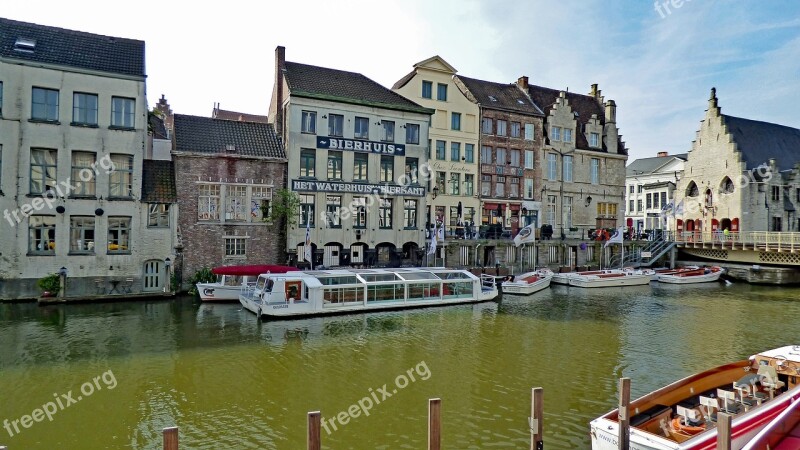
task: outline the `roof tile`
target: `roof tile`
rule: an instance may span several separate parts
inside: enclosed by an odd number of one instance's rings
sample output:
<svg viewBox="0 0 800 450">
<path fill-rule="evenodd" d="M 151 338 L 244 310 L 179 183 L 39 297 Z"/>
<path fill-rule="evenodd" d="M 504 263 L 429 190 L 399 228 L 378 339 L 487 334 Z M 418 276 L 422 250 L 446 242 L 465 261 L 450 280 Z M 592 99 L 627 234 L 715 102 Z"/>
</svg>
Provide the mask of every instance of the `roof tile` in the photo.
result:
<svg viewBox="0 0 800 450">
<path fill-rule="evenodd" d="M 214 154 L 224 154 L 228 152 L 228 146 L 234 146 L 231 154 L 258 157 L 286 158 L 283 145 L 272 124 L 253 122 L 234 121 L 187 115 L 175 114 L 174 119 L 174 128 L 175 150 L 180 151 Z"/>
</svg>

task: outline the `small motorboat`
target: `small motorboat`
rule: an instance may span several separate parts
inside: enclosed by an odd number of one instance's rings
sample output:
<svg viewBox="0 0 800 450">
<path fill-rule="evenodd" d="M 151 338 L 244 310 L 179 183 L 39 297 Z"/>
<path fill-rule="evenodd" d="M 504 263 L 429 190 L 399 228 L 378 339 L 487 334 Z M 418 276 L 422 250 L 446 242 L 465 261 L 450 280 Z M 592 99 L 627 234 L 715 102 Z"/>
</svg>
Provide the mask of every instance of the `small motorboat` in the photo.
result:
<svg viewBox="0 0 800 450">
<path fill-rule="evenodd" d="M 504 293 L 519 295 L 529 295 L 549 287 L 554 274 L 550 269 L 543 268 L 537 270 L 521 274 L 514 277 L 513 281 L 506 281 L 502 283 L 502 288 Z"/>
<path fill-rule="evenodd" d="M 717 266 L 711 267 L 702 267 L 694 269 L 689 268 L 673 272 L 669 272 L 656 274 L 657 281 L 665 283 L 678 284 L 691 284 L 718 281 L 721 275 L 725 273 L 725 269 Z"/>
<path fill-rule="evenodd" d="M 650 284 L 654 271 L 650 269 L 637 270 L 629 268 L 619 270 L 610 270 L 605 273 L 596 274 L 584 272 L 578 272 L 568 277 L 569 286 L 584 288 L 622 287 L 629 286 L 638 286 Z"/>
<path fill-rule="evenodd" d="M 212 273 L 217 276 L 217 281 L 208 283 L 197 283 L 196 287 L 202 301 L 238 301 L 241 288 L 255 282 L 259 275 L 266 273 L 284 273 L 299 270 L 297 267 L 274 265 L 234 265 L 232 266 L 222 266 L 213 268 Z"/>
</svg>

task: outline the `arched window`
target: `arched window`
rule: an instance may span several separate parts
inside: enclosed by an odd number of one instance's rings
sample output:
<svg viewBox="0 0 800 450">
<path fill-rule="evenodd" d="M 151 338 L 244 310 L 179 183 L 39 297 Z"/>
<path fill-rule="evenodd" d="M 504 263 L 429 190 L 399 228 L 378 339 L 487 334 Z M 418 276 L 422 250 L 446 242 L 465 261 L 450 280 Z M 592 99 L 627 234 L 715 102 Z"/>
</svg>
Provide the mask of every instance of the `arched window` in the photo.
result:
<svg viewBox="0 0 800 450">
<path fill-rule="evenodd" d="M 713 194 L 711 189 L 707 189 L 705 193 L 704 202 L 705 200 L 705 208 L 709 208 L 713 207 Z"/>
<path fill-rule="evenodd" d="M 686 191 L 686 195 L 690 197 L 695 197 L 699 196 L 699 189 L 697 185 L 694 181 L 691 181 L 688 186 Z"/>
<path fill-rule="evenodd" d="M 728 177 L 724 177 L 720 185 L 720 192 L 723 194 L 730 194 L 734 192 L 735 188 L 733 181 Z"/>
</svg>

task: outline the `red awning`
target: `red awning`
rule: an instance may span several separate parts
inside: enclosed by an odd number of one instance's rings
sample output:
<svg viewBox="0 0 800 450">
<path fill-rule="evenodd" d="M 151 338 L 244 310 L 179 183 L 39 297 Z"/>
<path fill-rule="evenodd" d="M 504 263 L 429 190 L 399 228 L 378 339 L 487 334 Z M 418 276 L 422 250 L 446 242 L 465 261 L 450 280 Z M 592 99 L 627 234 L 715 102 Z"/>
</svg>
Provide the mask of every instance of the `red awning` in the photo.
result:
<svg viewBox="0 0 800 450">
<path fill-rule="evenodd" d="M 510 209 L 513 211 L 517 211 L 519 210 L 521 205 L 519 204 L 510 204 Z"/>
<path fill-rule="evenodd" d="M 484 203 L 483 206 L 484 209 L 488 209 L 495 210 L 499 207 L 497 206 L 502 206 L 502 205 L 495 203 Z"/>
<path fill-rule="evenodd" d="M 299 270 L 298 268 L 290 266 L 270 265 L 241 265 L 237 266 L 223 266 L 212 269 L 212 273 L 216 275 L 254 276 L 256 276 L 267 273 L 286 273 L 286 272 Z"/>
</svg>

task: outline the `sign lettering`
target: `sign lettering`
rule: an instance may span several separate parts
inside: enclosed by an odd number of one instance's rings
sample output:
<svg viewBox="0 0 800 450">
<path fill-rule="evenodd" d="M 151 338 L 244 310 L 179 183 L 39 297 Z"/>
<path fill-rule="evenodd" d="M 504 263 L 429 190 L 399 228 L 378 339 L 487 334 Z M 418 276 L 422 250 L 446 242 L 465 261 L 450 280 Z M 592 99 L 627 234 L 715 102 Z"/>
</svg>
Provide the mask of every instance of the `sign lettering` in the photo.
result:
<svg viewBox="0 0 800 450">
<path fill-rule="evenodd" d="M 317 140 L 316 147 L 319 149 L 344 150 L 402 156 L 405 156 L 405 144 L 400 144 L 371 141 L 357 140 L 333 137 L 329 137 L 317 136 Z"/>
<path fill-rule="evenodd" d="M 423 197 L 425 194 L 425 188 L 421 186 L 409 186 L 382 184 L 354 183 L 326 181 L 314 181 L 292 180 L 292 190 L 300 192 L 332 192 L 339 193 L 376 194 L 391 196 L 408 196 Z"/>
</svg>

